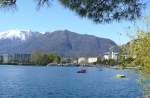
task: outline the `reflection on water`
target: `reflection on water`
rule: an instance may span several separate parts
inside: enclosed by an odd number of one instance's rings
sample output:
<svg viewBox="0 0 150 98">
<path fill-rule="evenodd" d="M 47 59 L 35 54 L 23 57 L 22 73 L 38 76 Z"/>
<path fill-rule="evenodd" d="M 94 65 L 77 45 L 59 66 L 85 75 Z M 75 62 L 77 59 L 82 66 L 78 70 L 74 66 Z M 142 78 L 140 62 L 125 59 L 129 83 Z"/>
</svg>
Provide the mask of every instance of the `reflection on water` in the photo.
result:
<svg viewBox="0 0 150 98">
<path fill-rule="evenodd" d="M 141 74 L 138 80 L 138 82 L 141 87 L 141 93 L 142 93 L 141 97 L 144 98 L 150 98 L 150 78 L 149 74 Z"/>
<path fill-rule="evenodd" d="M 137 79 L 139 79 L 139 74 L 137 71 L 131 70 L 118 70 L 106 68 L 101 68 L 101 70 L 98 69 L 100 68 L 92 67 L 87 67 L 87 73 L 81 74 L 75 73 L 81 68 L 75 67 L 44 67 L 22 66 L 8 66 L 4 65 L 6 66 L 0 66 L 0 98 L 137 98 L 142 95 L 141 94 L 141 90 L 139 84 L 137 83 Z M 123 74 L 127 76 L 127 77 L 128 78 L 120 79 L 115 78 L 116 74 Z"/>
</svg>

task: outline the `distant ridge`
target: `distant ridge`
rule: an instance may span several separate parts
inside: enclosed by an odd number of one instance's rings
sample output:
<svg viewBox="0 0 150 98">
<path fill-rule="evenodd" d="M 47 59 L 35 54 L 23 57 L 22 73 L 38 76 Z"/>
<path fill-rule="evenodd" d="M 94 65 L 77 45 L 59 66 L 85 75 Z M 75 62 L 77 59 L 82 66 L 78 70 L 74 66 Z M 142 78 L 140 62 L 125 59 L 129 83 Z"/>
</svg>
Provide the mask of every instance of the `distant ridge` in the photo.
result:
<svg viewBox="0 0 150 98">
<path fill-rule="evenodd" d="M 110 48 L 115 47 L 117 47 L 117 44 L 111 40 L 109 39 L 96 37 L 96 36 L 84 34 L 80 34 L 66 30 L 62 30 L 51 32 L 46 32 L 44 33 L 28 31 L 14 30 L 8 30 L 10 31 L 2 32 L 0 34 L 0 53 L 30 53 L 34 50 L 39 50 L 46 53 L 52 52 L 50 53 L 55 53 L 62 56 L 67 57 L 72 57 L 91 56 L 97 56 L 105 53 L 106 52 L 110 51 Z M 117 50 L 118 49 L 114 50 L 117 51 Z"/>
</svg>

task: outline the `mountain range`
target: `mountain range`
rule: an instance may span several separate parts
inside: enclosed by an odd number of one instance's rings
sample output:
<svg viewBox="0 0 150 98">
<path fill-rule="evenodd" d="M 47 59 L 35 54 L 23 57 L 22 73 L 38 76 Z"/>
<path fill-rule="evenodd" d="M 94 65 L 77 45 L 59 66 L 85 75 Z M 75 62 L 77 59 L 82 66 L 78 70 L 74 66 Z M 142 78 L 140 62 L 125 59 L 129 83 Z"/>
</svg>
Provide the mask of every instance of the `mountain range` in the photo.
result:
<svg viewBox="0 0 150 98">
<path fill-rule="evenodd" d="M 36 50 L 47 53 L 55 53 L 61 56 L 68 57 L 72 57 L 91 56 L 96 56 L 104 54 L 106 52 L 110 51 L 110 48 L 114 47 L 118 47 L 116 43 L 109 39 L 96 37 L 96 36 L 84 34 L 80 34 L 66 30 L 62 30 L 58 31 L 41 33 L 39 32 L 34 32 L 30 30 L 11 30 L 4 32 L 0 32 L 0 53 L 31 53 Z M 118 52 L 118 48 L 114 50 Z"/>
</svg>

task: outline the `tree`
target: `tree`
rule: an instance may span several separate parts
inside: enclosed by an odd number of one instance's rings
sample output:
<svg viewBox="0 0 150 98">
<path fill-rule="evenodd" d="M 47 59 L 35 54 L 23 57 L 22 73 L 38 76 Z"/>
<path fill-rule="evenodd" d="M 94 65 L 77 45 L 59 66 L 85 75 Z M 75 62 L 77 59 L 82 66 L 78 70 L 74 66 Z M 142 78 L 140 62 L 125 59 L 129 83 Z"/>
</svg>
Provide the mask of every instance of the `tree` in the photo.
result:
<svg viewBox="0 0 150 98">
<path fill-rule="evenodd" d="M 98 56 L 100 57 L 97 57 L 97 63 L 100 64 L 102 63 L 102 57 Z"/>
<path fill-rule="evenodd" d="M 33 51 L 31 56 L 31 60 L 33 64 L 42 65 L 47 65 L 49 63 L 60 63 L 61 59 L 62 58 L 58 56 L 58 55 L 50 53 L 48 54 L 42 53 L 44 52 L 37 51 Z"/>
<path fill-rule="evenodd" d="M 41 60 L 40 65 L 47 65 L 49 63 L 49 59 L 47 55 L 45 54 L 43 54 L 40 60 L 40 62 Z"/>
<path fill-rule="evenodd" d="M 0 0 L 0 8 L 6 8 L 4 9 L 9 8 L 11 9 L 16 8 L 16 0 Z"/>
<path fill-rule="evenodd" d="M 12 5 L 16 4 L 16 0 L 0 0 L 1 7 L 2 6 Z"/>
<path fill-rule="evenodd" d="M 141 0 L 60 0 L 62 4 L 74 11 L 81 16 L 86 17 L 93 20 L 94 22 L 99 23 L 106 23 L 110 22 L 114 20 L 119 21 L 122 19 L 133 20 L 139 17 L 140 17 L 141 9 L 143 5 L 140 1 Z"/>
<path fill-rule="evenodd" d="M 121 66 L 125 66 L 126 65 L 125 60 L 125 53 L 121 50 L 118 55 L 118 56 L 117 60 L 120 65 L 121 63 Z"/>
<path fill-rule="evenodd" d="M 113 21 L 113 20 L 117 21 L 124 20 L 134 20 L 140 17 L 141 15 L 141 11 L 144 5 L 144 3 L 140 0 L 58 0 L 61 4 L 75 12 L 82 17 L 88 18 L 95 22 L 96 23 L 108 23 Z M 16 4 L 17 0 L 0 0 L 0 6 L 4 7 L 7 6 L 11 6 Z M 36 1 L 38 6 L 42 6 L 47 5 L 49 6 L 49 2 L 50 3 L 54 0 L 34 0 Z"/>
<path fill-rule="evenodd" d="M 33 51 L 31 56 L 31 60 L 33 64 L 40 64 L 38 65 L 42 64 L 43 60 L 42 62 L 43 59 L 43 55 L 44 55 L 42 52 L 38 51 Z"/>
<path fill-rule="evenodd" d="M 60 57 L 55 54 L 48 54 L 48 57 L 49 63 L 54 63 L 52 62 L 59 63 L 60 63 L 61 59 Z"/>
<path fill-rule="evenodd" d="M 128 48 L 128 52 L 131 57 L 135 57 L 134 61 L 132 62 L 132 66 L 133 64 L 138 66 L 142 66 L 143 70 L 145 71 L 143 72 L 150 72 L 150 58 L 149 60 L 150 54 L 150 31 L 147 31 L 139 30 L 137 33 L 136 37 L 130 42 Z"/>
</svg>

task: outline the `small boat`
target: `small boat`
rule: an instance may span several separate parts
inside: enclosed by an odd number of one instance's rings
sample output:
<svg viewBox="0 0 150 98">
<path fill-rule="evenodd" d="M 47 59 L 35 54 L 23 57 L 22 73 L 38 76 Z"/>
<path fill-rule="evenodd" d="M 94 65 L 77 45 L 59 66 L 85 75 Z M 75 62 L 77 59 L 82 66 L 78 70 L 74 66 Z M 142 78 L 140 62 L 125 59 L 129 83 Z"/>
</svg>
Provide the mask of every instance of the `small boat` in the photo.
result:
<svg viewBox="0 0 150 98">
<path fill-rule="evenodd" d="M 86 73 L 86 69 L 82 69 L 78 71 L 76 72 L 78 73 Z"/>
<path fill-rule="evenodd" d="M 116 78 L 126 78 L 126 76 L 122 74 L 118 74 L 117 73 Z"/>
</svg>

